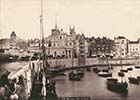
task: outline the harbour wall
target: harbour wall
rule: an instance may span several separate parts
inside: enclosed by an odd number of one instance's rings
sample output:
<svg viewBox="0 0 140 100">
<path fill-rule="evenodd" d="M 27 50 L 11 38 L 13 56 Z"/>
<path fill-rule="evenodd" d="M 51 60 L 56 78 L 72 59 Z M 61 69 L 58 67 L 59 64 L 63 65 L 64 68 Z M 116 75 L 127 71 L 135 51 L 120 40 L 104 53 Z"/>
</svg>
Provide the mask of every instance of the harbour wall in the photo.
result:
<svg viewBox="0 0 140 100">
<path fill-rule="evenodd" d="M 86 58 L 85 61 L 85 65 L 89 65 L 100 64 L 130 64 L 134 65 L 138 64 L 139 60 L 135 58 L 131 58 L 117 59 L 119 58 L 108 59 L 108 60 L 104 58 L 105 59 L 97 58 Z M 72 65 L 72 59 L 56 59 L 58 60 L 54 59 L 52 60 L 48 60 L 48 64 L 49 63 L 51 67 L 54 67 L 59 65 L 67 67 L 71 67 Z M 78 66 L 79 62 L 78 64 L 78 60 L 79 59 L 75 58 L 73 60 L 73 66 Z"/>
</svg>

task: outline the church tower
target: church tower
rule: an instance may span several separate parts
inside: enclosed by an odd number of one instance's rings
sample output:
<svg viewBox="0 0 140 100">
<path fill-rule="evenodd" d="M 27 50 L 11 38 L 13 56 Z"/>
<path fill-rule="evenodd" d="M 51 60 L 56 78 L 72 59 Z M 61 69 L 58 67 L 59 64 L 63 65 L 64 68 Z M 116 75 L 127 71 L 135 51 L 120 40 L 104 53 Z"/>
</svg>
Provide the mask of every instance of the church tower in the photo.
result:
<svg viewBox="0 0 140 100">
<path fill-rule="evenodd" d="M 10 45 L 15 46 L 16 46 L 17 38 L 17 37 L 14 31 L 13 31 L 10 36 Z"/>
<path fill-rule="evenodd" d="M 70 35 L 74 36 L 76 32 L 75 31 L 75 26 L 71 27 L 71 25 L 69 29 L 70 31 Z"/>
</svg>

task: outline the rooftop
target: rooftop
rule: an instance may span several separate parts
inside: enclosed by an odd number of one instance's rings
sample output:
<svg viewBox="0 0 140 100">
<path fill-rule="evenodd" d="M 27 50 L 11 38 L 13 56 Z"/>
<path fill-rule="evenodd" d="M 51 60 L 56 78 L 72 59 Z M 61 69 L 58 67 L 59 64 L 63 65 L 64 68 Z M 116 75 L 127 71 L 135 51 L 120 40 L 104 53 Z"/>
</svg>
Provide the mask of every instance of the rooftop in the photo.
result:
<svg viewBox="0 0 140 100">
<path fill-rule="evenodd" d="M 125 39 L 125 37 L 123 36 L 118 36 L 117 39 Z"/>
<path fill-rule="evenodd" d="M 10 37 L 15 36 L 16 38 L 16 35 L 14 31 L 13 31 L 10 36 Z"/>
<path fill-rule="evenodd" d="M 138 44 L 140 42 L 138 41 L 129 41 L 129 44 Z"/>
</svg>

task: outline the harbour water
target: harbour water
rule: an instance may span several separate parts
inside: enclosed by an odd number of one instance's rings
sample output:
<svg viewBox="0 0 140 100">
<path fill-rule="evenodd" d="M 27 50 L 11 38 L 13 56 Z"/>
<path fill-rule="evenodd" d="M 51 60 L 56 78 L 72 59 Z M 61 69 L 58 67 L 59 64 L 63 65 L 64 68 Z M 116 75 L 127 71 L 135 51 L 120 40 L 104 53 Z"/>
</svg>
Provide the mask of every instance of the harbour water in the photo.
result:
<svg viewBox="0 0 140 100">
<path fill-rule="evenodd" d="M 91 71 L 92 72 L 87 72 L 85 69 L 85 74 L 81 81 L 70 81 L 68 80 L 68 76 L 59 76 L 55 78 L 56 82 L 56 91 L 58 95 L 58 97 L 90 97 L 94 99 L 103 100 L 136 100 L 140 99 L 140 85 L 137 85 L 128 83 L 128 93 L 126 94 L 122 94 L 116 93 L 111 91 L 106 88 L 106 78 L 99 77 L 98 75 Z M 13 63 L 9 63 L 1 64 L 0 67 L 0 71 L 8 70 L 12 72 L 13 74 L 17 71 L 23 66 L 27 64 L 27 62 L 11 62 Z M 135 67 L 134 66 L 130 66 L 133 67 L 133 71 L 126 73 L 125 72 L 125 76 L 123 80 L 128 82 L 128 78 L 129 76 L 133 76 L 135 77 L 139 75 L 140 77 L 140 69 L 135 69 Z M 122 68 L 119 66 L 115 66 L 113 70 L 111 70 L 113 74 L 113 77 L 118 78 L 120 82 L 121 80 L 121 78 L 117 76 L 119 75 L 116 73 Z M 129 66 L 123 66 L 123 69 L 127 68 Z"/>
</svg>

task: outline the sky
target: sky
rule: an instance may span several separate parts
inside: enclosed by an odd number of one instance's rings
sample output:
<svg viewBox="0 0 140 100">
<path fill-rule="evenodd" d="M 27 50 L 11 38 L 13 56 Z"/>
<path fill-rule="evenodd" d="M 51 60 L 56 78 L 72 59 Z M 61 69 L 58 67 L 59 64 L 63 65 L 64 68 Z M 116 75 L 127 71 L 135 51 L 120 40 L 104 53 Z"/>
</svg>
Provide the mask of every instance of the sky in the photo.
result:
<svg viewBox="0 0 140 100">
<path fill-rule="evenodd" d="M 77 34 L 78 33 L 83 33 L 88 37 L 94 36 L 95 37 L 101 36 L 106 36 L 113 39 L 115 37 L 120 36 L 124 36 L 130 40 L 137 40 L 140 36 L 140 0 L 43 0 L 43 4 L 44 24 L 44 32 L 45 36 L 47 36 L 51 34 L 51 29 L 55 27 L 54 26 L 56 23 L 60 29 L 61 27 L 65 32 L 69 33 L 69 27 L 71 26 L 75 26 Z M 40 0 L 0 0 L 0 37 L 3 38 L 9 38 L 10 35 L 12 31 L 15 31 L 18 37 L 26 39 L 35 38 L 39 38 L 40 30 L 39 15 L 40 17 Z"/>
</svg>

